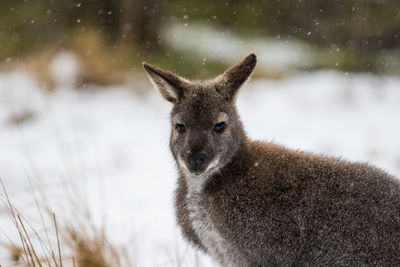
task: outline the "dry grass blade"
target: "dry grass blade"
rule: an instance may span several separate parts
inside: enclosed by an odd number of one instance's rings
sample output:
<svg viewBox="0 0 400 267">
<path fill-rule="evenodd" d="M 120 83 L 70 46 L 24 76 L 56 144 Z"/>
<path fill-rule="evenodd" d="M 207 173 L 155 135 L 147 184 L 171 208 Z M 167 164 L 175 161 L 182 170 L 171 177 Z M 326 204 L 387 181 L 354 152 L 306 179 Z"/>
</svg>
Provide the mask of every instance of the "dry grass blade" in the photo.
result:
<svg viewBox="0 0 400 267">
<path fill-rule="evenodd" d="M 17 215 L 17 217 L 23 230 L 26 237 L 27 243 L 28 251 L 33 254 L 34 257 L 33 258 L 31 254 L 31 259 L 34 266 L 35 266 L 35 259 L 36 261 L 40 267 L 42 267 L 42 265 L 38 257 L 33 245 L 32 244 L 29 234 L 28 234 L 24 225 L 21 219 L 20 215 Z"/>
<path fill-rule="evenodd" d="M 62 260 L 61 251 L 59 238 L 58 229 L 57 225 L 56 218 L 55 214 L 53 212 L 53 218 L 56 232 L 57 242 L 59 257 L 59 262 L 61 267 L 63 266 L 62 264 Z"/>
<path fill-rule="evenodd" d="M 30 265 L 27 251 L 26 249 L 24 240 L 23 235 L 17 220 L 16 217 L 14 210 L 13 205 L 12 205 L 6 190 L 4 184 L 2 180 L 0 180 L 0 182 L 2 186 L 3 191 L 5 195 L 6 199 L 4 201 L 7 203 L 5 203 L 9 212 L 9 214 L 13 222 L 17 229 L 21 241 L 23 245 L 23 249 L 24 253 L 23 254 L 25 257 L 26 264 Z"/>
<path fill-rule="evenodd" d="M 27 174 L 30 189 L 35 201 L 36 206 L 38 211 L 43 228 L 46 229 L 46 224 L 45 224 L 41 208 L 40 207 L 38 199 L 32 185 L 31 179 L 28 173 L 26 171 L 26 176 Z M 45 234 L 47 243 L 50 247 L 50 240 L 48 234 L 48 233 L 45 229 Z M 48 253 L 51 250 L 46 247 L 48 246 L 42 246 L 43 250 L 47 250 Z"/>
</svg>

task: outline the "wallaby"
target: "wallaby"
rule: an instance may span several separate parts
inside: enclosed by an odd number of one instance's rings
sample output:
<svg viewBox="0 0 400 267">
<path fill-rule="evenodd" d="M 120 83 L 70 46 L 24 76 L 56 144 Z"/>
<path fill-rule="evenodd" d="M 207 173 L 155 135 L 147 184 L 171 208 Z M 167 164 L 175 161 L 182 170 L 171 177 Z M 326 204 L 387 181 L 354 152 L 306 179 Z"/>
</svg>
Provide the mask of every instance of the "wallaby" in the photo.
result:
<svg viewBox="0 0 400 267">
<path fill-rule="evenodd" d="M 246 135 L 236 109 L 235 100 L 239 89 L 251 74 L 256 64 L 256 56 L 251 54 L 215 79 L 204 81 L 190 81 L 168 71 L 143 63 L 151 80 L 164 98 L 173 103 L 171 115 L 172 131 L 170 138 L 170 147 L 177 164 L 179 175 L 175 201 L 177 221 L 185 238 L 211 256 L 222 266 L 400 266 L 400 183 L 396 178 L 381 170 L 364 163 L 351 162 L 337 158 L 294 150 L 269 142 L 251 141 Z"/>
</svg>

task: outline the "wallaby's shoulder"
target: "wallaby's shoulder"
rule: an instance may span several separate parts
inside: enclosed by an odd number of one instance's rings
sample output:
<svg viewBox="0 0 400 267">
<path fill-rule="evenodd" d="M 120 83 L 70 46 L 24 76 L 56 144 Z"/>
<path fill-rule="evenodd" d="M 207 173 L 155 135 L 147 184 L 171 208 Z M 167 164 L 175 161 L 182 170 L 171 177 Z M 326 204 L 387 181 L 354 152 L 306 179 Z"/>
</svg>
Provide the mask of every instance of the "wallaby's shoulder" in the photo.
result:
<svg viewBox="0 0 400 267">
<path fill-rule="evenodd" d="M 276 192 L 282 194 L 281 188 L 285 188 L 289 191 L 296 191 L 305 198 L 308 195 L 317 195 L 332 194 L 332 198 L 341 197 L 341 194 L 368 194 L 377 196 L 385 192 L 400 192 L 400 181 L 395 177 L 380 169 L 363 162 L 353 162 L 342 158 L 307 152 L 287 148 L 278 144 L 267 142 L 251 142 L 249 148 L 253 166 L 249 171 L 251 177 L 257 177 L 257 180 L 254 182 L 256 186 L 268 185 L 267 190 Z"/>
<path fill-rule="evenodd" d="M 286 173 L 294 172 L 298 178 L 302 178 L 302 174 L 306 174 L 308 176 L 322 176 L 321 178 L 331 179 L 330 178 L 329 174 L 338 178 L 344 178 L 351 177 L 355 179 L 363 177 L 365 178 L 369 176 L 386 176 L 391 180 L 393 179 L 397 181 L 397 179 L 386 172 L 365 162 L 353 162 L 342 158 L 288 148 L 282 145 L 271 142 L 254 141 L 249 143 L 248 147 L 254 166 L 254 171 L 258 169 L 260 173 L 273 173 L 278 174 L 282 171 Z"/>
</svg>

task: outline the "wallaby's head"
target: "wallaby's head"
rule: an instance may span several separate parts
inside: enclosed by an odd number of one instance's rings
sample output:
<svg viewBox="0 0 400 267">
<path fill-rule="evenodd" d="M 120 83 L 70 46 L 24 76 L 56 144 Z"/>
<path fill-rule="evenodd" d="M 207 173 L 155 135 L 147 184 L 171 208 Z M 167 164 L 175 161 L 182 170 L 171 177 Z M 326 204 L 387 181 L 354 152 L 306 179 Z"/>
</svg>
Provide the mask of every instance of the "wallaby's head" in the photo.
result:
<svg viewBox="0 0 400 267">
<path fill-rule="evenodd" d="M 256 58 L 255 54 L 251 54 L 236 65 L 226 70 L 223 74 L 212 80 L 202 81 L 189 81 L 171 72 L 157 68 L 143 62 L 144 67 L 153 83 L 163 97 L 174 105 L 171 114 L 172 129 L 170 144 L 173 155 L 179 166 L 183 171 L 196 175 L 213 173 L 230 161 L 237 151 L 244 139 L 245 135 L 236 110 L 235 101 L 238 90 L 251 74 L 256 64 Z"/>
</svg>

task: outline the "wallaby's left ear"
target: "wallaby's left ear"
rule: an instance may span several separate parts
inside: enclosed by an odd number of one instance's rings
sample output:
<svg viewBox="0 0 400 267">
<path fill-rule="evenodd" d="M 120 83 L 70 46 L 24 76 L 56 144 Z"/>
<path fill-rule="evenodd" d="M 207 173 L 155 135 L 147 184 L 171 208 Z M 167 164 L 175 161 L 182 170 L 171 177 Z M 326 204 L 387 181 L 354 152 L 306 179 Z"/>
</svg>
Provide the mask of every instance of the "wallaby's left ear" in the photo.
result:
<svg viewBox="0 0 400 267">
<path fill-rule="evenodd" d="M 189 82 L 185 79 L 169 71 L 163 70 L 153 66 L 143 61 L 143 66 L 145 70 L 146 70 L 151 81 L 165 99 L 175 104 L 179 102 L 183 96 L 185 88 Z"/>
<path fill-rule="evenodd" d="M 236 95 L 238 90 L 241 86 L 249 77 L 253 71 L 255 67 L 257 60 L 256 55 L 252 53 L 245 58 L 237 64 L 224 72 L 221 76 L 217 77 L 216 82 L 216 87 L 218 92 L 225 97 L 229 101 L 234 101 Z"/>
</svg>

